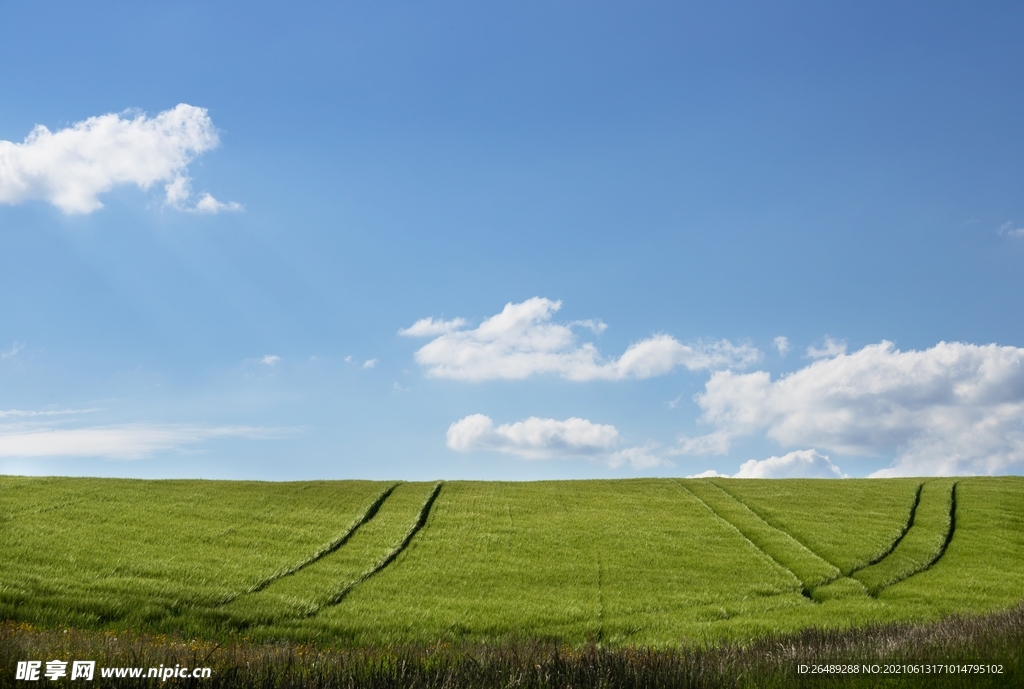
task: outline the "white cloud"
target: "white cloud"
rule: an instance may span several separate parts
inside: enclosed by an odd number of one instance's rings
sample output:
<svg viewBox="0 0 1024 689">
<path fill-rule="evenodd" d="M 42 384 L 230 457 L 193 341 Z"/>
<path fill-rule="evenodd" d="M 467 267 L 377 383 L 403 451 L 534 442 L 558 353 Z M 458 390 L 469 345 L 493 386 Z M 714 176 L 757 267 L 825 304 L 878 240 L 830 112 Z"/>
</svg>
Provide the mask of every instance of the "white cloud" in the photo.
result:
<svg viewBox="0 0 1024 689">
<path fill-rule="evenodd" d="M 621 444 L 621 436 L 613 425 L 597 424 L 585 419 L 575 417 L 564 420 L 534 417 L 514 423 L 495 427 L 491 418 L 482 414 L 473 414 L 451 424 L 447 432 L 447 448 L 460 452 L 479 451 L 496 451 L 528 459 L 550 459 L 582 457 L 601 461 L 614 469 L 628 464 L 635 469 L 645 469 L 672 464 L 661 457 L 654 444 L 615 450 Z"/>
<path fill-rule="evenodd" d="M 409 337 L 430 337 L 444 334 L 454 330 L 460 329 L 466 325 L 465 319 L 459 318 L 448 321 L 440 320 L 442 319 L 435 320 L 431 317 L 427 317 L 416 322 L 408 328 L 398 330 L 398 335 Z"/>
<path fill-rule="evenodd" d="M 0 352 L 0 360 L 11 358 L 15 356 L 24 349 L 24 345 L 17 342 L 14 342 L 9 350 Z"/>
<path fill-rule="evenodd" d="M 730 434 L 726 431 L 719 430 L 708 434 L 694 437 L 681 436 L 674 447 L 669 450 L 669 454 L 678 455 L 688 455 L 701 456 L 725 454 L 730 449 Z"/>
<path fill-rule="evenodd" d="M 508 303 L 500 313 L 487 319 L 475 329 L 467 329 L 464 319 L 448 321 L 421 320 L 399 333 L 410 336 L 437 336 L 415 353 L 415 360 L 433 377 L 472 381 L 503 379 L 522 379 L 537 374 L 555 374 L 573 381 L 642 379 L 666 374 L 681 365 L 691 370 L 746 366 L 761 358 L 758 350 L 747 344 L 736 345 L 726 341 L 685 345 L 664 333 L 631 344 L 619 359 L 604 359 L 592 343 L 578 344 L 572 325 L 582 325 L 599 333 L 605 326 L 599 321 L 582 321 L 566 324 L 552 322 L 553 314 L 561 308 L 561 302 L 535 297 L 518 304 Z"/>
<path fill-rule="evenodd" d="M 648 469 L 660 466 L 672 466 L 671 462 L 664 458 L 655 445 L 651 444 L 645 446 L 626 448 L 613 453 L 607 460 L 607 464 L 613 469 L 628 464 L 635 469 Z"/>
<path fill-rule="evenodd" d="M 590 456 L 607 453 L 619 443 L 621 437 L 613 425 L 596 424 L 584 419 L 574 417 L 563 421 L 536 417 L 531 417 L 523 421 L 494 427 L 493 421 L 485 415 L 473 414 L 451 424 L 447 432 L 447 447 L 457 451 L 491 450 L 533 459 L 569 456 Z"/>
<path fill-rule="evenodd" d="M 761 432 L 784 446 L 812 446 L 847 455 L 895 455 L 894 465 L 877 476 L 916 475 L 994 474 L 1024 471 L 1024 348 L 943 342 L 927 350 L 902 352 L 885 340 L 850 354 L 838 353 L 774 381 L 766 371 L 742 374 L 726 371 L 714 373 L 696 400 L 703 410 L 702 419 L 730 437 Z"/>
<path fill-rule="evenodd" d="M 832 358 L 846 353 L 846 343 L 830 338 L 826 338 L 823 348 L 808 347 L 806 353 L 809 358 L 817 359 L 826 358 Z"/>
<path fill-rule="evenodd" d="M 790 344 L 787 337 L 783 336 L 778 336 L 774 338 L 773 342 L 777 350 L 781 356 L 785 356 L 790 348 Z"/>
<path fill-rule="evenodd" d="M 379 359 L 369 359 L 364 362 L 361 367 L 363 369 L 371 369 L 375 367 L 379 363 Z"/>
<path fill-rule="evenodd" d="M 218 146 L 219 137 L 206 109 L 182 103 L 151 118 L 144 114 L 112 113 L 90 118 L 54 132 L 38 124 L 22 143 L 0 140 L 0 203 L 17 204 L 30 200 L 45 200 L 69 215 L 91 213 L 103 206 L 97 197 L 117 186 L 134 185 L 146 191 L 159 182 L 164 184 L 165 204 L 177 209 L 206 213 L 242 209 L 238 203 L 221 203 L 205 192 L 196 204 L 190 206 L 191 190 L 188 167 L 195 157 Z"/>
<path fill-rule="evenodd" d="M 273 366 L 281 361 L 281 357 L 277 355 L 272 355 L 268 354 L 263 356 L 260 360 L 261 363 L 268 366 Z"/>
<path fill-rule="evenodd" d="M 1024 227 L 1014 227 L 1014 222 L 1008 222 L 999 227 L 998 233 L 1005 236 L 1024 237 Z"/>
<path fill-rule="evenodd" d="M 845 478 L 846 476 L 828 457 L 819 453 L 814 449 L 791 452 L 780 457 L 775 456 L 762 460 L 749 460 L 743 463 L 734 478 Z"/>
<path fill-rule="evenodd" d="M 136 459 L 146 457 L 158 452 L 174 449 L 216 438 L 229 437 L 265 438 L 272 434 L 266 429 L 238 426 L 212 427 L 157 424 L 134 424 L 65 429 L 43 428 L 0 429 L 0 457 L 57 457 L 61 456 L 102 457 L 117 459 Z"/>
</svg>

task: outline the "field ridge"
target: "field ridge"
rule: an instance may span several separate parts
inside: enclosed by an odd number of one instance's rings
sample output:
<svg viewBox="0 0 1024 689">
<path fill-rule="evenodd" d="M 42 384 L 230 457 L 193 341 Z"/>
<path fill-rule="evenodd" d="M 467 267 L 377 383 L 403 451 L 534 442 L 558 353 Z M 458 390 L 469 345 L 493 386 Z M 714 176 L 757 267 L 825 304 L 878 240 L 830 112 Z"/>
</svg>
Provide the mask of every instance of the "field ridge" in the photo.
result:
<svg viewBox="0 0 1024 689">
<path fill-rule="evenodd" d="M 401 542 L 371 568 L 367 570 L 324 604 L 311 609 L 306 616 L 313 616 L 325 607 L 335 606 L 342 602 L 353 589 L 384 569 L 404 551 L 415 536 L 425 525 L 432 507 L 441 490 L 444 482 L 440 481 L 435 486 L 420 509 L 416 520 Z"/>
</svg>

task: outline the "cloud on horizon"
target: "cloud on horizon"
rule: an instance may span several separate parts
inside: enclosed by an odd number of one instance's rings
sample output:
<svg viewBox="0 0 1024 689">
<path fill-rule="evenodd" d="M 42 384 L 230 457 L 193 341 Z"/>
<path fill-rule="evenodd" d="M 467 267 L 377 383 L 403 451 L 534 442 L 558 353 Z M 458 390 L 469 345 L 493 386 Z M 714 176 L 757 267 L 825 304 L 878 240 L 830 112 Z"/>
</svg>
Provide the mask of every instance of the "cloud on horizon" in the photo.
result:
<svg viewBox="0 0 1024 689">
<path fill-rule="evenodd" d="M 749 460 L 743 463 L 737 473 L 731 476 L 711 469 L 686 478 L 706 478 L 710 477 L 735 478 L 848 478 L 839 467 L 832 463 L 829 457 L 821 454 L 814 449 L 793 451 L 782 456 L 773 456 L 763 460 Z"/>
<path fill-rule="evenodd" d="M 475 382 L 500 379 L 522 379 L 539 374 L 553 374 L 573 381 L 641 379 L 664 375 L 681 366 L 691 370 L 742 367 L 760 360 L 760 351 L 748 344 L 734 344 L 726 340 L 686 346 L 667 334 L 660 334 L 634 343 L 617 359 L 605 359 L 592 343 L 579 344 L 573 326 L 584 327 L 599 333 L 607 327 L 603 322 L 592 320 L 560 324 L 552 321 L 553 316 L 561 307 L 561 302 L 535 296 L 519 304 L 507 303 L 502 312 L 483 321 L 477 328 L 467 329 L 467 320 L 459 318 L 448 321 L 425 318 L 398 332 L 404 337 L 435 337 L 415 353 L 415 360 L 425 369 L 427 376 Z"/>
<path fill-rule="evenodd" d="M 206 109 L 182 103 L 151 118 L 141 113 L 113 113 L 92 117 L 55 132 L 38 124 L 21 143 L 0 140 L 0 203 L 15 205 L 30 200 L 40 200 L 50 203 L 66 214 L 87 214 L 103 208 L 98 196 L 118 186 L 133 185 L 146 191 L 155 184 L 164 183 L 165 205 L 183 211 L 206 213 L 241 210 L 238 203 L 222 203 L 206 192 L 194 203 L 187 166 L 198 156 L 219 146 L 219 137 Z"/>
<path fill-rule="evenodd" d="M 773 381 L 768 372 L 737 373 L 730 371 L 715 372 L 696 399 L 703 412 L 701 420 L 718 427 L 714 433 L 687 442 L 719 449 L 721 453 L 728 451 L 727 439 L 762 432 L 783 446 L 813 446 L 844 455 L 896 455 L 892 466 L 871 476 L 998 474 L 1024 470 L 1024 348 L 941 342 L 928 350 L 900 352 L 891 342 L 883 341 L 847 355 L 829 342 L 822 350 L 834 350 L 805 367 Z"/>
</svg>

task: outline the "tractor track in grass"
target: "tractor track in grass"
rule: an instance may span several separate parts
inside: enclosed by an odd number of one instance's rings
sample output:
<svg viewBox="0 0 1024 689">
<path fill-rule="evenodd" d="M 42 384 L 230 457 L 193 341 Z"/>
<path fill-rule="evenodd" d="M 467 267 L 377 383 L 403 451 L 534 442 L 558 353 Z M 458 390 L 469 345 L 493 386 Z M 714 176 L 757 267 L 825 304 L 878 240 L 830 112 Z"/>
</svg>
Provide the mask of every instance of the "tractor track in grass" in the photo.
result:
<svg viewBox="0 0 1024 689">
<path fill-rule="evenodd" d="M 373 566 L 324 603 L 307 611 L 306 616 L 310 617 L 317 614 L 322 608 L 338 605 L 359 585 L 380 572 L 393 562 L 408 546 L 417 533 L 425 526 L 431 510 L 443 486 L 443 482 L 438 482 L 433 489 L 422 506 L 415 522 L 399 544 Z"/>
<path fill-rule="evenodd" d="M 779 532 L 835 571 L 831 576 L 812 587 L 807 587 L 812 590 L 826 586 L 849 575 L 843 573 L 841 569 L 787 530 L 772 523 L 747 503 L 728 490 L 718 481 L 712 480 L 708 482 L 728 497 L 744 508 L 769 528 Z"/>
<path fill-rule="evenodd" d="M 382 506 L 401 482 L 395 482 L 380 493 L 367 508 L 348 528 L 343 534 L 307 558 L 284 570 L 274 573 L 246 590 L 245 594 L 258 593 L 275 581 L 284 577 L 292 575 L 336 551 L 348 542 L 360 528 L 374 518 Z M 235 594 L 224 600 L 220 604 L 228 604 L 238 596 Z"/>
<path fill-rule="evenodd" d="M 735 532 L 745 541 L 770 561 L 784 571 L 790 574 L 800 586 L 800 592 L 810 603 L 818 603 L 813 598 L 810 590 L 802 579 L 788 567 L 780 562 L 745 535 L 737 526 L 727 519 L 723 517 L 705 501 L 680 481 L 676 481 L 677 485 L 702 505 L 717 519 Z"/>
<path fill-rule="evenodd" d="M 956 528 L 957 494 L 958 482 L 953 482 L 949 489 L 949 500 L 948 519 L 941 545 L 927 559 L 911 565 L 903 571 L 898 571 L 891 577 L 873 586 L 865 584 L 869 594 L 875 599 L 885 590 L 920 573 L 929 569 L 941 560 L 948 548 L 954 536 Z M 927 527 L 918 525 L 916 512 L 920 505 L 920 498 L 924 482 L 919 489 L 917 498 L 911 518 L 908 522 L 909 526 L 886 555 L 875 560 L 870 566 L 879 566 L 884 567 L 888 558 L 893 556 L 899 543 L 907 536 L 913 539 L 916 534 L 914 530 L 915 526 L 924 531 Z M 868 565 L 856 571 L 861 572 L 868 570 Z"/>
<path fill-rule="evenodd" d="M 914 524 L 917 510 L 920 504 L 921 495 L 924 487 L 924 481 L 918 485 L 912 505 L 906 522 L 900 532 L 895 539 L 885 551 L 875 556 L 868 561 L 850 570 L 846 575 L 851 576 L 855 573 L 873 565 L 877 564 L 894 552 L 899 544 L 903 540 Z"/>
</svg>

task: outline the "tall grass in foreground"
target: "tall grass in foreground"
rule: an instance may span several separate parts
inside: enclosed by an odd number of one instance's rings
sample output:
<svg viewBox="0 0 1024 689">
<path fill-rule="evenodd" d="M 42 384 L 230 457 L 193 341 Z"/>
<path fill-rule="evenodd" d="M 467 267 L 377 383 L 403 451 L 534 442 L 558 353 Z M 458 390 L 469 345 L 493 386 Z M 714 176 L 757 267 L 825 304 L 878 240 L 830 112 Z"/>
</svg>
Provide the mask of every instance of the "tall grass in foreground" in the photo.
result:
<svg viewBox="0 0 1024 689">
<path fill-rule="evenodd" d="M 211 680 L 114 680 L 97 677 L 89 686 L 145 686 L 231 688 L 292 688 L 347 687 L 365 689 L 404 688 L 415 689 L 518 687 L 529 689 L 601 687 L 685 688 L 712 687 L 1003 687 L 1024 685 L 1024 605 L 1011 610 L 982 617 L 954 616 L 932 624 L 895 623 L 842 631 L 810 630 L 797 634 L 768 637 L 746 645 L 728 644 L 705 648 L 657 649 L 631 647 L 612 649 L 591 645 L 574 649 L 540 641 L 508 642 L 496 645 L 414 645 L 394 647 L 335 648 L 290 644 L 252 644 L 236 638 L 220 643 L 141 634 L 68 630 L 42 630 L 12 622 L 0 624 L 0 687 L 27 686 L 14 680 L 17 660 L 92 659 L 100 666 L 207 666 L 214 669 Z M 1002 663 L 1003 674 L 884 675 L 866 674 L 821 676 L 796 672 L 800 664 L 970 663 Z M 65 680 L 43 683 L 49 686 L 78 686 Z"/>
</svg>

